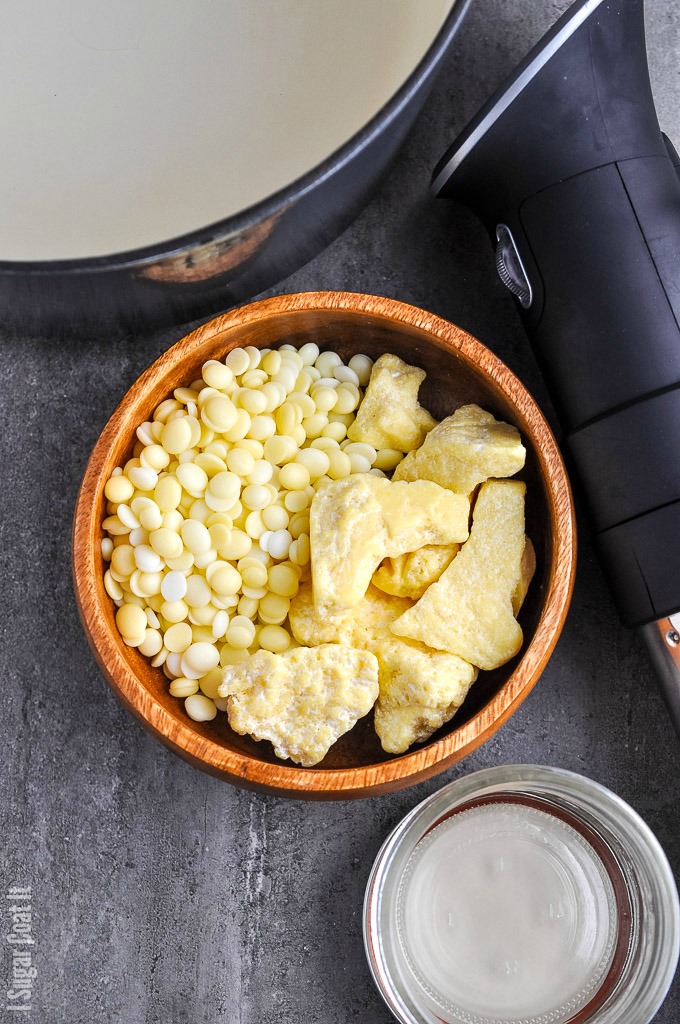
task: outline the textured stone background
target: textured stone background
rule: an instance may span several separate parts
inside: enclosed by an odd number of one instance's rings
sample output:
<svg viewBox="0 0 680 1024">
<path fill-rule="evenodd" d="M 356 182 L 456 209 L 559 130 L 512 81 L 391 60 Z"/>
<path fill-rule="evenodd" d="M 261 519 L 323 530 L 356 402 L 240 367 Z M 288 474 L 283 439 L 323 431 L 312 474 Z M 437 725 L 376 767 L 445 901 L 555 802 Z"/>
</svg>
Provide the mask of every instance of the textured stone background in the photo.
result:
<svg viewBox="0 0 680 1024">
<path fill-rule="evenodd" d="M 245 793 L 193 770 L 150 738 L 123 708 L 99 674 L 78 622 L 70 582 L 70 528 L 75 496 L 90 449 L 113 408 L 140 371 L 185 330 L 178 328 L 110 344 L 104 336 L 54 347 L 47 338 L 1 338 L 1 519 L 0 523 L 2 759 L 2 882 L 33 886 L 37 966 L 33 1020 L 53 1024 L 211 1024 L 386 1023 L 391 1019 L 368 977 L 361 939 L 361 907 L 368 870 L 383 839 L 404 813 L 446 781 L 483 767 L 528 760 L 577 770 L 614 789 L 646 818 L 680 871 L 680 752 L 639 641 L 619 625 L 584 529 L 572 610 L 558 647 L 536 690 L 492 741 L 444 776 L 402 793 L 361 802 L 307 804 Z M 474 333 L 507 361 L 547 408 L 543 386 L 509 297 L 496 278 L 487 240 L 471 215 L 427 197 L 430 169 L 459 129 L 567 4 L 562 0 L 476 0 L 426 109 L 386 184 L 355 224 L 321 256 L 283 283 L 275 291 L 344 288 L 395 296 L 441 314 Z M 680 141 L 680 8 L 675 0 L 648 0 L 649 48 L 662 125 Z M 671 1024 L 680 1020 L 680 989 L 676 984 L 656 1021 Z M 4 990 L 10 955 L 2 942 L 0 989 Z"/>
</svg>

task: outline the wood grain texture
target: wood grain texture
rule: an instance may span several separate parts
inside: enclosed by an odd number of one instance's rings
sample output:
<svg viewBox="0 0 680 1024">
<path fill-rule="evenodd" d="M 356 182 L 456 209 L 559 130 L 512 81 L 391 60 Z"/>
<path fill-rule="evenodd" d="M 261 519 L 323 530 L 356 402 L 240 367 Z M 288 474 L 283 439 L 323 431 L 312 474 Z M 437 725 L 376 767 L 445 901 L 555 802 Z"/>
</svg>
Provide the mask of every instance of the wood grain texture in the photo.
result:
<svg viewBox="0 0 680 1024">
<path fill-rule="evenodd" d="M 557 444 L 540 410 L 518 379 L 483 345 L 454 325 L 418 308 L 385 298 L 342 292 L 321 292 L 278 296 L 231 311 L 198 328 L 166 352 L 133 385 L 110 419 L 91 454 L 78 497 L 73 528 L 73 570 L 77 603 L 87 637 L 103 673 L 122 701 L 158 739 L 195 766 L 245 787 L 308 799 L 345 799 L 391 791 L 419 782 L 449 767 L 488 739 L 510 716 L 535 685 L 559 637 L 569 604 L 575 574 L 576 542 L 574 511 L 569 483 Z M 475 402 L 519 428 L 529 455 L 521 477 L 527 482 L 527 531 L 536 546 L 538 568 L 520 617 L 526 640 L 519 655 L 501 669 L 481 674 L 457 716 L 425 744 L 401 756 L 387 756 L 378 743 L 370 714 L 334 746 L 319 767 L 307 770 L 276 759 L 269 744 L 233 734 L 223 714 L 211 723 L 193 723 L 185 714 L 182 702 L 169 695 L 167 678 L 136 650 L 125 646 L 114 625 L 115 608 L 104 589 L 101 550 L 104 486 L 113 468 L 126 462 L 134 443 L 136 428 L 174 388 L 195 380 L 205 360 L 224 357 L 231 348 L 247 345 L 270 347 L 286 343 L 299 346 L 311 340 L 346 357 L 361 351 L 375 358 L 387 350 L 428 371 L 420 401 L 440 420 L 464 403 Z"/>
</svg>

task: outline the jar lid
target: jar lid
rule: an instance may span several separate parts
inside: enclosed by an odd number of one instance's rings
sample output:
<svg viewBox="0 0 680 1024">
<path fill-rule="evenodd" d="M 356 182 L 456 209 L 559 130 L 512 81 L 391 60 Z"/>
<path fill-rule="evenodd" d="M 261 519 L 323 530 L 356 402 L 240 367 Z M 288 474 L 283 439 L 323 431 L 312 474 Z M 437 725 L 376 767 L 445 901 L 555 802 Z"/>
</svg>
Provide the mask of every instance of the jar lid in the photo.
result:
<svg viewBox="0 0 680 1024">
<path fill-rule="evenodd" d="M 667 859 L 650 829 L 626 803 L 599 784 L 570 772 L 538 766 L 510 766 L 484 770 L 455 781 L 419 804 L 395 829 L 377 856 L 366 892 L 364 934 L 368 959 L 376 984 L 398 1021 L 410 1024 L 648 1024 L 666 995 L 677 964 L 680 938 L 680 914 L 677 891 Z"/>
</svg>

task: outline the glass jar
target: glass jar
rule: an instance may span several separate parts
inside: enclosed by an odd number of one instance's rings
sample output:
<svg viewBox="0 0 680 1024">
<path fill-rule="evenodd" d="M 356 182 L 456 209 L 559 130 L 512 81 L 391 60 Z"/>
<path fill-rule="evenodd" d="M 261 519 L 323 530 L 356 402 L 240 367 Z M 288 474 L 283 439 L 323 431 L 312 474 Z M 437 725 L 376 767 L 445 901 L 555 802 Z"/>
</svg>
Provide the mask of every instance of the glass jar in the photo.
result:
<svg viewBox="0 0 680 1024">
<path fill-rule="evenodd" d="M 405 817 L 383 845 L 369 878 L 364 909 L 364 940 L 375 983 L 395 1017 L 404 1024 L 649 1024 L 665 997 L 677 966 L 680 937 L 680 915 L 677 890 L 665 854 L 647 825 L 624 801 L 597 783 L 573 773 L 549 767 L 522 765 L 487 769 L 456 780 L 421 803 Z"/>
</svg>

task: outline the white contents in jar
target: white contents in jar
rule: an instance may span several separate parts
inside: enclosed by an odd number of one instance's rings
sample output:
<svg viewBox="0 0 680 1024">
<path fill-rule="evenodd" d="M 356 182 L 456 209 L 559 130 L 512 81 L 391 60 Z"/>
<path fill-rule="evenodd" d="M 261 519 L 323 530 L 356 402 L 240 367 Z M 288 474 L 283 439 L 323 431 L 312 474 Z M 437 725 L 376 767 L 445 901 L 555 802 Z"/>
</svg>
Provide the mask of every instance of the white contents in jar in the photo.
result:
<svg viewBox="0 0 680 1024">
<path fill-rule="evenodd" d="M 495 802 L 480 804 L 454 814 L 429 832 L 416 846 L 406 866 L 400 886 L 397 910 L 399 941 L 414 981 L 436 1013 L 443 1009 L 457 1021 L 491 1020 L 508 1024 L 530 1020 L 539 1024 L 563 1024 L 585 1006 L 599 988 L 612 962 L 618 924 L 612 883 L 596 851 L 574 827 L 553 814 L 522 803 Z"/>
</svg>

